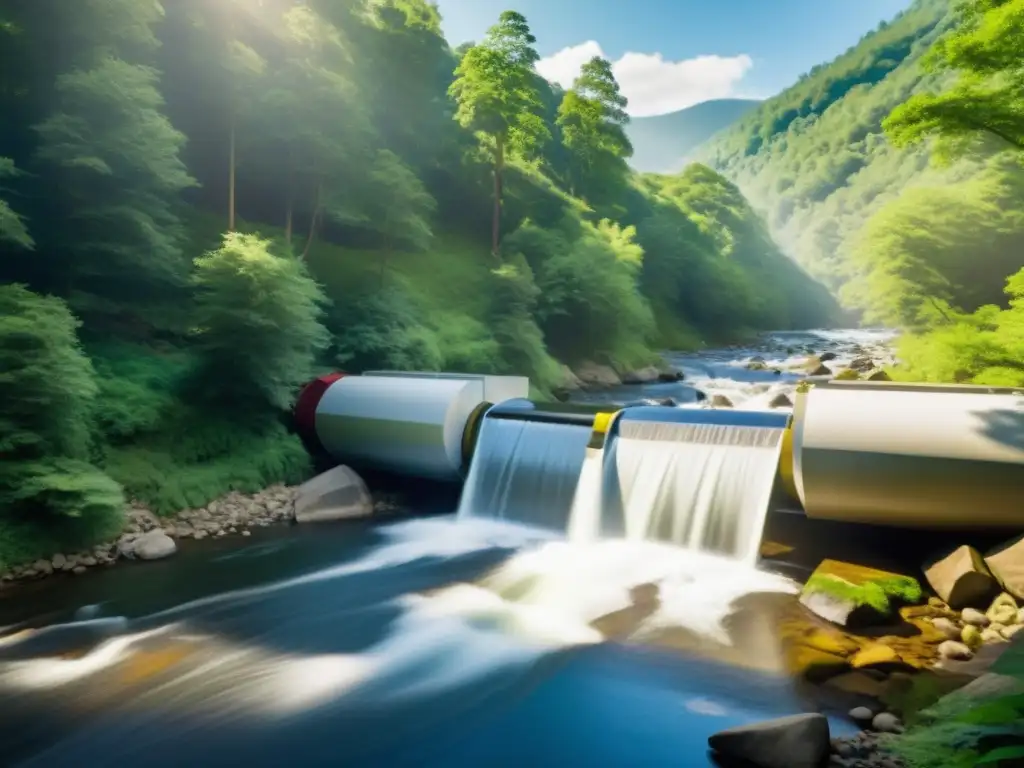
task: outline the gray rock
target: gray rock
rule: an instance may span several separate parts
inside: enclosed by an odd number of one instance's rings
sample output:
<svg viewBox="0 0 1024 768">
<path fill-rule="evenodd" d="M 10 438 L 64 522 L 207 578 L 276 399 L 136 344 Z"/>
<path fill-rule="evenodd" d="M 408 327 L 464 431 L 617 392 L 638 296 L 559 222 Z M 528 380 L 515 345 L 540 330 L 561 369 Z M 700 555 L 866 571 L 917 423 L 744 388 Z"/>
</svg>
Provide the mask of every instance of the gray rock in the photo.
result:
<svg viewBox="0 0 1024 768">
<path fill-rule="evenodd" d="M 991 621 L 982 611 L 972 608 L 965 608 L 961 613 L 961 618 L 965 624 L 975 626 L 980 628 L 987 627 Z"/>
<path fill-rule="evenodd" d="M 708 741 L 710 748 L 723 756 L 747 761 L 761 768 L 819 768 L 828 758 L 831 748 L 829 727 L 827 718 L 817 712 L 792 716 L 725 730 L 712 735 Z"/>
<path fill-rule="evenodd" d="M 371 516 L 373 512 L 373 504 L 372 499 L 362 479 L 348 467 L 343 465 L 334 468 L 304 483 L 295 505 L 295 519 L 300 523 L 363 518 Z"/>
<path fill-rule="evenodd" d="M 166 535 L 163 531 L 157 529 L 148 532 L 139 537 L 133 542 L 132 549 L 135 556 L 144 560 L 152 560 L 165 558 L 177 552 L 177 547 L 173 539 Z"/>
<path fill-rule="evenodd" d="M 875 716 L 872 721 L 872 728 L 877 731 L 885 733 L 901 733 L 903 729 L 902 721 L 895 715 L 888 712 L 882 712 Z"/>
<path fill-rule="evenodd" d="M 81 565 L 77 565 L 72 569 L 72 573 L 76 575 L 81 575 L 87 572 L 87 568 Z"/>
<path fill-rule="evenodd" d="M 714 407 L 722 407 L 731 408 L 735 406 L 729 398 L 721 394 L 714 394 L 711 399 L 711 405 Z"/>
<path fill-rule="evenodd" d="M 863 706 L 859 706 L 849 711 L 848 716 L 855 721 L 859 723 L 865 723 L 869 722 L 873 719 L 874 714 L 870 708 Z"/>
<path fill-rule="evenodd" d="M 955 640 L 947 640 L 940 644 L 937 649 L 941 658 L 949 660 L 958 660 L 963 661 L 970 660 L 974 654 L 972 650 L 965 644 Z"/>
</svg>

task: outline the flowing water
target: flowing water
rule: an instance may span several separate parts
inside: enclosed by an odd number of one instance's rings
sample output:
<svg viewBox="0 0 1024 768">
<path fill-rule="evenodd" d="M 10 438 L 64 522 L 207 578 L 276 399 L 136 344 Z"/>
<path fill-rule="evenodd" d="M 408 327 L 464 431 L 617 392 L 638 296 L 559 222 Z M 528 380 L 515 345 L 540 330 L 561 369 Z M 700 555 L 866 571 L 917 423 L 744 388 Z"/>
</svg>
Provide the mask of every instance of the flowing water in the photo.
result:
<svg viewBox="0 0 1024 768">
<path fill-rule="evenodd" d="M 770 429 L 731 433 L 737 445 L 722 455 L 692 426 L 654 440 L 648 424 L 623 431 L 613 462 L 586 447 L 589 430 L 529 433 L 508 420 L 492 431 L 493 454 L 471 470 L 488 478 L 468 485 L 462 512 L 382 526 L 358 523 L 257 531 L 251 539 L 190 542 L 172 559 L 55 579 L 0 593 L 0 627 L 72 624 L 35 636 L 36 645 L 0 639 L 0 730 L 4 764 L 31 766 L 229 766 L 565 766 L 707 766 L 706 736 L 722 728 L 807 708 L 785 673 L 774 628 L 780 606 L 791 605 L 797 586 L 787 578 L 755 568 L 748 556 L 764 487 L 763 476 L 777 445 Z M 615 467 L 627 537 L 610 537 L 599 517 L 597 531 L 582 512 L 604 493 L 609 465 Z M 737 391 L 750 387 L 739 350 L 735 366 L 710 354 L 700 359 L 720 383 L 732 371 Z M 743 490 L 697 478 L 734 477 Z M 91 623 L 75 622 L 76 610 L 88 604 Z M 731 553 L 727 559 L 701 549 Z M 687 460 L 667 456 L 689 451 Z"/>
</svg>

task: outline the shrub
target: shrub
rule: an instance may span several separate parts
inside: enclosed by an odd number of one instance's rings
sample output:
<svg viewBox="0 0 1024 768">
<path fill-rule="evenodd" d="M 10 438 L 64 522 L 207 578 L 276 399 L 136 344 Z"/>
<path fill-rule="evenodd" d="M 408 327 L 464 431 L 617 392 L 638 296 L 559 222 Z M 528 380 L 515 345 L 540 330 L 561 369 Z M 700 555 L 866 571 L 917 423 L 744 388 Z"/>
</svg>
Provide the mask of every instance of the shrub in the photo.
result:
<svg viewBox="0 0 1024 768">
<path fill-rule="evenodd" d="M 301 261 L 273 254 L 271 242 L 256 235 L 227 233 L 221 247 L 196 260 L 194 282 L 197 292 L 196 341 L 203 360 L 205 386 L 220 402 L 257 400 L 283 410 L 289 407 L 298 388 L 313 376 L 317 354 L 329 343 L 329 335 L 319 321 L 326 298 Z"/>
</svg>

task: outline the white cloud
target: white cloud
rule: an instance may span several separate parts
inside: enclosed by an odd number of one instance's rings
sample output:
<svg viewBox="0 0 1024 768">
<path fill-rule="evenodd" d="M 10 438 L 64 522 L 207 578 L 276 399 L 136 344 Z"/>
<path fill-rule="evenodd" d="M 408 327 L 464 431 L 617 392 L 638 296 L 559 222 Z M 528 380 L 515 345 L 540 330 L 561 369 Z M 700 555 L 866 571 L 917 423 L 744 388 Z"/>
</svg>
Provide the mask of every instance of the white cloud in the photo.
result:
<svg viewBox="0 0 1024 768">
<path fill-rule="evenodd" d="M 737 87 L 753 65 L 751 58 L 745 54 L 729 57 L 706 55 L 678 61 L 668 61 L 659 53 L 652 54 L 628 52 L 612 63 L 614 73 L 623 93 L 629 100 L 628 112 L 635 117 L 658 115 L 676 111 L 707 100 L 737 96 Z M 537 63 L 537 70 L 545 78 L 566 88 L 570 87 L 583 64 L 595 56 L 605 57 L 599 44 L 593 40 L 565 48 Z"/>
</svg>

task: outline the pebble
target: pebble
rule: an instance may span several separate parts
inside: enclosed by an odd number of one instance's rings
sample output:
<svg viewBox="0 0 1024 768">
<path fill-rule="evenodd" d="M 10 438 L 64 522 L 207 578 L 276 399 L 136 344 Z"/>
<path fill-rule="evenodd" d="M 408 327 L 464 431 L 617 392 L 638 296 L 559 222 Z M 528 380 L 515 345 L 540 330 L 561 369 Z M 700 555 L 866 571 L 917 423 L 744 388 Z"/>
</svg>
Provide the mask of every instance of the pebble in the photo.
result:
<svg viewBox="0 0 1024 768">
<path fill-rule="evenodd" d="M 989 618 L 979 610 L 972 608 L 964 608 L 961 614 L 961 618 L 965 624 L 977 627 L 986 627 L 990 622 Z"/>
<path fill-rule="evenodd" d="M 973 649 L 978 647 L 982 642 L 981 630 L 977 626 L 971 625 L 966 625 L 961 632 L 961 638 L 962 642 Z"/>
<path fill-rule="evenodd" d="M 864 706 L 860 706 L 850 710 L 848 716 L 855 721 L 863 723 L 869 722 L 873 719 L 874 714 L 870 708 Z"/>
<path fill-rule="evenodd" d="M 936 629 L 949 639 L 958 639 L 961 634 L 961 629 L 950 619 L 942 617 L 931 620 Z"/>
<path fill-rule="evenodd" d="M 899 733 L 903 731 L 903 726 L 899 718 L 894 714 L 887 712 L 882 712 L 875 716 L 872 722 L 872 728 L 879 732 L 890 733 Z"/>
<path fill-rule="evenodd" d="M 947 640 L 940 644 L 937 649 L 941 658 L 948 660 L 959 660 L 964 661 L 972 659 L 974 654 L 970 647 L 963 643 L 952 640 Z"/>
</svg>

